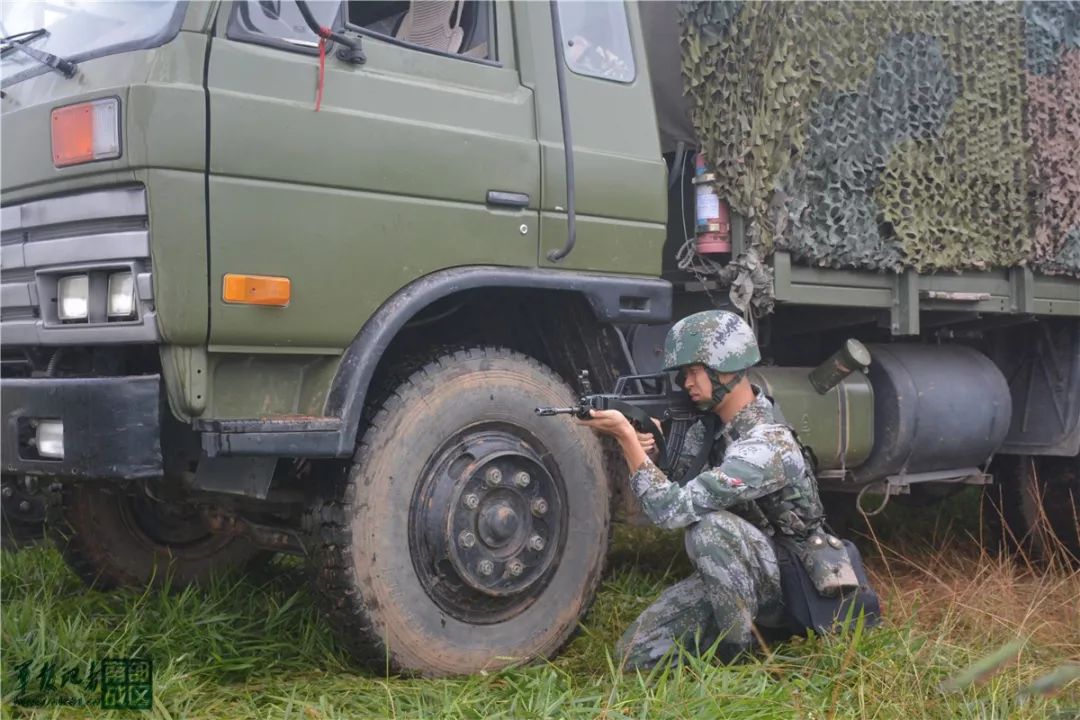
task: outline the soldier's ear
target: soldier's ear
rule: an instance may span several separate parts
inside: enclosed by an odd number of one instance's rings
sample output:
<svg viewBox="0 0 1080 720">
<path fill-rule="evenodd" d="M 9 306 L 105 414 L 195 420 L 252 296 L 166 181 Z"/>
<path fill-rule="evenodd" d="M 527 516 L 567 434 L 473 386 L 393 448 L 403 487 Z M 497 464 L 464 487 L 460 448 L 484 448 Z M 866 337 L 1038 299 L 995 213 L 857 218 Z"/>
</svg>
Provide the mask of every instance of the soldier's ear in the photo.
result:
<svg viewBox="0 0 1080 720">
<path fill-rule="evenodd" d="M 714 372 L 710 378 L 710 380 L 723 385 L 727 385 L 736 379 L 736 373 L 722 372 Z"/>
</svg>

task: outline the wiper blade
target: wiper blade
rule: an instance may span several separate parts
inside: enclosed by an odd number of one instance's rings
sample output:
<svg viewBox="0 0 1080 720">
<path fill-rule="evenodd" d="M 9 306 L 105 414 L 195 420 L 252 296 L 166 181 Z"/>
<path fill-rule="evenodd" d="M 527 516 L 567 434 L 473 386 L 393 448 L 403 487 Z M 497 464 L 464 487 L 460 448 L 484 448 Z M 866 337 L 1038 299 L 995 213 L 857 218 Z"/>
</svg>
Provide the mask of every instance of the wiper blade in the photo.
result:
<svg viewBox="0 0 1080 720">
<path fill-rule="evenodd" d="M 0 44 L 5 46 L 1 52 L 12 49 L 20 51 L 41 63 L 59 72 L 66 78 L 72 78 L 78 69 L 76 64 L 59 56 L 29 47 L 23 43 L 28 42 L 48 34 L 47 29 L 41 28 L 36 30 L 11 35 L 0 39 Z"/>
<path fill-rule="evenodd" d="M 4 53 L 13 48 L 12 42 L 28 43 L 49 34 L 48 30 L 44 28 L 38 28 L 38 29 L 22 32 L 0 38 L 0 53 Z"/>
</svg>

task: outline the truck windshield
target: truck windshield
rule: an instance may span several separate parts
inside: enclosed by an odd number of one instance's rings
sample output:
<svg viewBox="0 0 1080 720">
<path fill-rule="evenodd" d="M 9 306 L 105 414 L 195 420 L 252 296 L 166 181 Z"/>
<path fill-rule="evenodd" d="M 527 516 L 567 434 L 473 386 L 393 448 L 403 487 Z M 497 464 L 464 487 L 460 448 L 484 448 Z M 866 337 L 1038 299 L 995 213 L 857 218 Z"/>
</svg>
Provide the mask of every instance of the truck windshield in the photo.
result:
<svg viewBox="0 0 1080 720">
<path fill-rule="evenodd" d="M 2 6 L 2 24 L 0 30 L 5 38 L 24 33 L 30 34 L 15 39 L 29 47 L 77 62 L 100 56 L 159 45 L 172 38 L 179 29 L 185 3 L 175 0 L 132 2 L 100 2 L 81 0 L 62 0 L 45 3 L 38 0 L 5 0 Z M 5 85 L 47 70 L 41 63 L 5 43 L 5 47 L 0 51 L 0 74 Z"/>
</svg>

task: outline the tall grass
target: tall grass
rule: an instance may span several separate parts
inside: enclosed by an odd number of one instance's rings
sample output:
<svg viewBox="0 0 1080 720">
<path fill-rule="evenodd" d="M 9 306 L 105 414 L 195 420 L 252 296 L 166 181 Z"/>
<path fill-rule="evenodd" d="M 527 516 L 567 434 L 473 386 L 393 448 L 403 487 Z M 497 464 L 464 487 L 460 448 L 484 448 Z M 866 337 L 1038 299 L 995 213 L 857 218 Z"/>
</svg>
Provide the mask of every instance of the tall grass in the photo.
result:
<svg viewBox="0 0 1080 720">
<path fill-rule="evenodd" d="M 105 656 L 145 655 L 155 660 L 155 704 L 150 716 L 164 718 L 303 718 L 433 717 L 490 718 L 941 718 L 1080 718 L 1080 680 L 1069 680 L 1070 664 L 1080 662 L 1080 575 L 1064 562 L 1034 563 L 983 554 L 965 526 L 950 519 L 957 503 L 940 511 L 906 516 L 900 507 L 864 529 L 863 549 L 885 604 L 887 623 L 879 630 L 789 642 L 772 648 L 749 664 L 725 668 L 705 657 L 647 674 L 621 673 L 609 652 L 620 633 L 663 587 L 690 572 L 679 534 L 647 529 L 619 529 L 602 591 L 577 636 L 556 660 L 469 678 L 419 680 L 375 674 L 355 668 L 337 648 L 318 617 L 297 561 L 281 558 L 255 576 L 219 579 L 206 589 L 163 594 L 86 592 L 52 548 L 42 547 L 0 557 L 0 642 L 4 717 L 97 717 L 93 707 L 15 707 L 14 669 L 25 660 L 65 663 Z M 93 693 L 69 690 L 70 698 L 93 701 Z M 971 515 L 961 502 L 959 517 Z"/>
</svg>

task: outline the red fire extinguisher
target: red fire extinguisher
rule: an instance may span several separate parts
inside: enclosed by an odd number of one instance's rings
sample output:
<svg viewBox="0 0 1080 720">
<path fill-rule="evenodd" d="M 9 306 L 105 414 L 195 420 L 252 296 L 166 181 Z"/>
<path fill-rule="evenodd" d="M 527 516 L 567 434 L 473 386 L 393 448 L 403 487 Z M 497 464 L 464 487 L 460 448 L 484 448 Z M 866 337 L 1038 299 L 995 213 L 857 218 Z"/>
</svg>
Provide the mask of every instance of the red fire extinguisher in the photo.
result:
<svg viewBox="0 0 1080 720">
<path fill-rule="evenodd" d="M 693 180 L 696 191 L 696 249 L 699 254 L 722 253 L 731 253 L 729 214 L 727 203 L 719 197 L 715 189 L 716 174 L 707 171 L 705 159 L 702 153 L 698 153 L 695 158 L 695 176 Z"/>
</svg>

